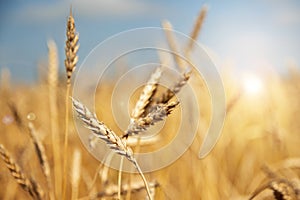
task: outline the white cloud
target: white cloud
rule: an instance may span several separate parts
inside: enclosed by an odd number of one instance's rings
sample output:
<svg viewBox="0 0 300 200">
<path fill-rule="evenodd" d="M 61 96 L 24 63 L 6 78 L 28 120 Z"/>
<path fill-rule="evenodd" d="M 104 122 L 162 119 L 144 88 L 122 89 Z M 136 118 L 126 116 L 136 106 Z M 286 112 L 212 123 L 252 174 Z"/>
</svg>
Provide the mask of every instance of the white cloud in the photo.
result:
<svg viewBox="0 0 300 200">
<path fill-rule="evenodd" d="M 82 17 L 103 17 L 133 17 L 151 13 L 154 14 L 160 10 L 160 7 L 156 4 L 144 1 L 136 0 L 74 0 L 71 2 L 67 0 L 63 1 L 58 1 L 47 4 L 35 4 L 29 5 L 22 10 L 18 15 L 18 19 L 29 21 L 40 21 L 45 22 L 60 19 L 65 17 L 69 10 L 70 5 L 72 4 L 73 10 L 76 15 Z"/>
</svg>

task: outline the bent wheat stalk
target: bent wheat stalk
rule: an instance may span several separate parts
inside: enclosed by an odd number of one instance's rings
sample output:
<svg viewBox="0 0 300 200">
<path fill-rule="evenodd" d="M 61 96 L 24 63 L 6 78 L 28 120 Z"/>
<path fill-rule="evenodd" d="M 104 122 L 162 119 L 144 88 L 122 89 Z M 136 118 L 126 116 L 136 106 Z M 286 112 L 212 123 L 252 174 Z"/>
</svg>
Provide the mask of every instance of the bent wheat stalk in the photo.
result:
<svg viewBox="0 0 300 200">
<path fill-rule="evenodd" d="M 29 193 L 32 198 L 35 199 L 39 200 L 43 199 L 44 193 L 38 184 L 32 179 L 27 178 L 27 177 L 22 171 L 18 164 L 13 160 L 8 152 L 1 143 L 0 145 L 0 154 L 2 158 L 2 159 L 5 163 L 11 174 L 17 182 L 25 191 Z"/>
<path fill-rule="evenodd" d="M 73 106 L 79 117 L 88 129 L 92 131 L 94 135 L 106 142 L 107 146 L 111 149 L 116 153 L 128 159 L 135 167 L 143 180 L 150 200 L 152 200 L 148 184 L 142 171 L 133 155 L 132 149 L 128 146 L 127 145 L 125 141 L 123 140 L 118 136 L 102 122 L 98 121 L 97 117 L 91 112 L 81 103 L 78 101 L 74 99 L 72 99 L 73 103 Z"/>
</svg>

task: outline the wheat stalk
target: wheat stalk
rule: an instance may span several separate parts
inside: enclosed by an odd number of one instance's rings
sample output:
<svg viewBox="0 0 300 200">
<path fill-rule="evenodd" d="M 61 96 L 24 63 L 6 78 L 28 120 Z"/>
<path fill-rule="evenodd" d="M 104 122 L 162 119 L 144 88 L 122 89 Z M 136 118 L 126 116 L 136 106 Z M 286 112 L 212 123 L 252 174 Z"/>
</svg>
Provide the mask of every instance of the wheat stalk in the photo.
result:
<svg viewBox="0 0 300 200">
<path fill-rule="evenodd" d="M 73 200 L 77 199 L 78 195 L 79 184 L 81 172 L 81 153 L 79 149 L 75 149 L 73 155 L 72 172 L 71 179 L 72 191 L 72 195 L 71 199 Z"/>
<path fill-rule="evenodd" d="M 122 184 L 122 175 L 123 165 L 123 161 L 124 157 L 121 157 L 120 162 L 119 170 L 118 175 L 118 199 L 121 200 L 121 196 Z"/>
<path fill-rule="evenodd" d="M 39 200 L 43 199 L 44 193 L 38 184 L 32 179 L 27 178 L 27 177 L 22 171 L 18 164 L 12 159 L 9 153 L 4 147 L 1 143 L 0 146 L 0 152 L 2 159 L 5 163 L 11 174 L 17 182 L 25 191 L 29 193 L 32 198 L 35 199 Z"/>
<path fill-rule="evenodd" d="M 152 99 L 156 92 L 158 83 L 162 73 L 162 69 L 159 65 L 149 79 L 146 85 L 145 85 L 141 94 L 138 101 L 137 101 L 133 110 L 132 109 L 131 117 L 131 121 L 132 121 L 136 120 L 144 115 L 147 108 L 147 107 L 152 100 Z"/>
<path fill-rule="evenodd" d="M 58 67 L 59 69 L 58 61 L 58 57 L 57 48 L 55 43 L 53 40 L 49 40 L 47 44 L 48 44 L 48 60 L 49 58 L 48 65 L 48 82 L 49 94 L 50 122 L 50 126 L 52 143 L 52 147 L 54 163 L 54 179 L 55 191 L 56 197 L 60 196 L 61 192 L 61 185 L 62 181 L 61 176 L 62 178 L 61 165 L 61 158 L 60 153 L 61 155 L 60 146 L 60 141 L 58 123 L 58 118 L 57 97 L 58 75 Z"/>
<path fill-rule="evenodd" d="M 66 37 L 67 35 L 65 50 L 65 54 L 66 56 L 65 61 L 65 65 L 67 77 L 66 91 L 65 102 L 65 117 L 64 150 L 63 172 L 64 175 L 63 182 L 63 199 L 65 199 L 67 183 L 67 176 L 68 154 L 68 148 L 69 116 L 69 101 L 71 82 L 71 78 L 74 71 L 76 67 L 78 60 L 77 51 L 78 53 L 79 46 L 78 42 L 79 38 L 78 34 L 76 32 L 75 25 L 75 21 L 72 14 L 72 6 L 70 9 L 70 12 L 67 23 Z"/>
<path fill-rule="evenodd" d="M 143 184 L 143 182 L 135 182 L 131 184 L 127 184 L 123 186 L 121 191 L 121 195 L 126 195 L 131 189 L 131 193 L 136 193 L 141 191 L 145 189 L 145 187 Z M 105 191 L 97 193 L 97 197 L 99 198 L 110 197 L 114 197 L 118 195 L 118 188 L 115 185 L 108 187 Z M 149 182 L 149 186 L 151 191 L 152 191 L 151 194 L 152 198 L 154 198 L 155 188 L 156 188 L 160 186 L 158 182 L 154 181 L 155 182 Z"/>
<path fill-rule="evenodd" d="M 36 131 L 34 126 L 30 121 L 28 124 L 28 127 L 31 139 L 32 139 L 38 159 L 42 169 L 42 171 L 46 179 L 49 193 L 50 197 L 50 199 L 54 199 L 54 195 L 52 191 L 52 183 L 49 164 L 48 159 L 45 152 L 45 147 L 37 136 Z"/>
<path fill-rule="evenodd" d="M 142 118 L 140 118 L 131 123 L 125 133 L 122 137 L 123 138 L 128 138 L 128 136 L 133 136 L 145 131 L 148 128 L 158 122 L 164 120 L 179 103 L 177 100 L 176 102 L 172 102 L 165 104 L 159 104 L 154 106 L 148 115 Z"/>
<path fill-rule="evenodd" d="M 92 131 L 95 135 L 101 139 L 106 142 L 107 146 L 111 149 L 116 153 L 127 158 L 135 167 L 139 173 L 143 180 L 149 197 L 151 200 L 150 191 L 147 182 L 142 171 L 133 155 L 132 149 L 128 146 L 127 145 L 125 141 L 123 140 L 118 136 L 102 122 L 98 121 L 97 117 L 91 112 L 82 104 L 78 101 L 74 99 L 72 99 L 73 103 L 73 106 L 78 115 L 78 116 L 83 122 L 88 129 Z"/>
</svg>

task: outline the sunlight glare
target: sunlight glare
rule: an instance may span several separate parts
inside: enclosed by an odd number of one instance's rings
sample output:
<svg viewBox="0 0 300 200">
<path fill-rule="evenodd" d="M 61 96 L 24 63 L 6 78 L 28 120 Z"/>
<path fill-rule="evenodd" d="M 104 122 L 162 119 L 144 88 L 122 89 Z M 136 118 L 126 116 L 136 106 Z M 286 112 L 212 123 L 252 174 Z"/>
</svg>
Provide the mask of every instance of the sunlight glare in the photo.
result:
<svg viewBox="0 0 300 200">
<path fill-rule="evenodd" d="M 245 93 L 249 95 L 255 95 L 259 94 L 262 90 L 263 86 L 262 81 L 256 76 L 252 75 L 248 75 L 243 79 L 244 81 L 243 85 Z"/>
</svg>

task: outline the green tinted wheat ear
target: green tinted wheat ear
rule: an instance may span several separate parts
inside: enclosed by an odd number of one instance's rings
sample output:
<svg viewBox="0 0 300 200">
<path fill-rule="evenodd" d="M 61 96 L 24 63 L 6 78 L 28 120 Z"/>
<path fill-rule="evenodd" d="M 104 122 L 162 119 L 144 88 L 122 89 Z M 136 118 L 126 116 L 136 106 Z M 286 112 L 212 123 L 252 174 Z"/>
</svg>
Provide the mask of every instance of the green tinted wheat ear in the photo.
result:
<svg viewBox="0 0 300 200">
<path fill-rule="evenodd" d="M 131 123 L 125 133 L 125 134 L 121 137 L 126 138 L 129 136 L 136 135 L 142 132 L 146 131 L 146 129 L 158 122 L 161 121 L 167 117 L 171 112 L 179 103 L 177 100 L 176 102 L 172 102 L 165 104 L 159 104 L 154 106 L 151 110 L 145 117 L 141 118 L 138 119 Z"/>
<path fill-rule="evenodd" d="M 35 199 L 39 200 L 43 199 L 44 194 L 39 185 L 32 179 L 27 178 L 27 177 L 22 171 L 17 163 L 13 160 L 8 152 L 4 147 L 3 145 L 0 145 L 0 154 L 2 158 L 2 159 L 5 163 L 11 174 L 17 182 L 25 191 L 29 193 L 32 198 Z"/>
<path fill-rule="evenodd" d="M 128 146 L 127 145 L 125 141 L 117 135 L 102 122 L 98 121 L 97 117 L 91 112 L 81 103 L 78 101 L 74 99 L 72 99 L 73 103 L 73 106 L 79 117 L 88 129 L 92 131 L 94 135 L 104 141 L 110 149 L 111 149 L 116 153 L 128 159 L 135 167 L 141 176 L 144 182 L 146 190 L 150 200 L 152 199 L 148 185 L 142 171 L 133 155 L 132 149 Z"/>
</svg>

